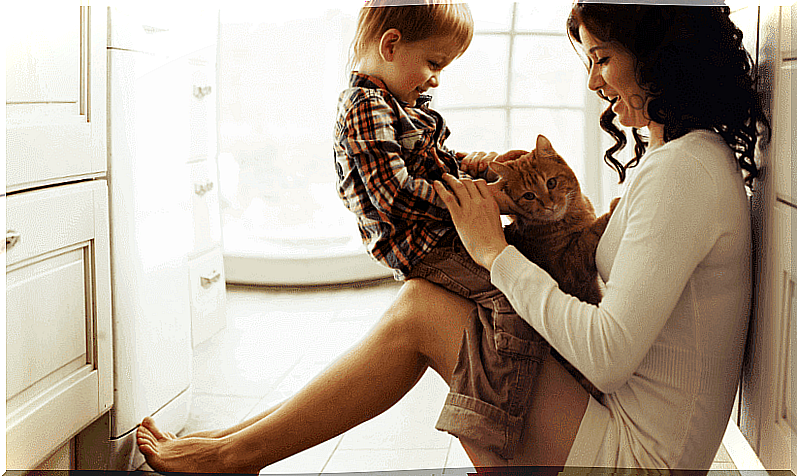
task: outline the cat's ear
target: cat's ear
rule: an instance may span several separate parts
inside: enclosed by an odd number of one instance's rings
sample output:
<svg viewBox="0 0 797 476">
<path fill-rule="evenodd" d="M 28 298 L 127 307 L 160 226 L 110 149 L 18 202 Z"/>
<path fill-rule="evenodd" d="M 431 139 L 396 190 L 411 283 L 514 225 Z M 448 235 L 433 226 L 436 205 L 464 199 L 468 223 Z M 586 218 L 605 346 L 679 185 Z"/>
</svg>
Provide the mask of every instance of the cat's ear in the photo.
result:
<svg viewBox="0 0 797 476">
<path fill-rule="evenodd" d="M 546 137 L 542 135 L 538 135 L 536 143 L 536 150 L 539 152 L 545 152 L 549 154 L 556 154 L 550 142 Z"/>
</svg>

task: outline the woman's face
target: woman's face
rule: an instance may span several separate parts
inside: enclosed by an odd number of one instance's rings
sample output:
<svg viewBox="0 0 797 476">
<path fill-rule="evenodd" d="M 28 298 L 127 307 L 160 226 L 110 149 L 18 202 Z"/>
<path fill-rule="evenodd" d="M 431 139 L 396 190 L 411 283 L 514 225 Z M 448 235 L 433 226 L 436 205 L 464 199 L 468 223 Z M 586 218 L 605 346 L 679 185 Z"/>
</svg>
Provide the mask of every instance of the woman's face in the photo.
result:
<svg viewBox="0 0 797 476">
<path fill-rule="evenodd" d="M 631 53 L 615 43 L 603 42 L 592 35 L 582 24 L 579 29 L 581 43 L 589 60 L 589 72 L 588 87 L 599 94 L 613 102 L 612 108 L 622 126 L 640 128 L 648 126 L 651 121 L 646 116 L 644 110 L 647 94 L 637 82 L 634 69 L 635 59 Z"/>
</svg>

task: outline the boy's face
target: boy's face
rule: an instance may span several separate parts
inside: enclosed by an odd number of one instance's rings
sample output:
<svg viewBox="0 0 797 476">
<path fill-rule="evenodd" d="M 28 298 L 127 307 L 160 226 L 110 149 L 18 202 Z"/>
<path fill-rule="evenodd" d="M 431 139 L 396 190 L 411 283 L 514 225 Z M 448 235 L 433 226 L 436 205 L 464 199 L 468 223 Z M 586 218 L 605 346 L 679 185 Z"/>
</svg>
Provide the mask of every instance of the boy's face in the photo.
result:
<svg viewBox="0 0 797 476">
<path fill-rule="evenodd" d="M 434 37 L 410 43 L 398 40 L 393 46 L 392 56 L 386 66 L 382 79 L 392 94 L 401 100 L 414 105 L 419 96 L 429 89 L 439 85 L 441 71 L 459 54 L 459 49 L 451 37 Z"/>
</svg>

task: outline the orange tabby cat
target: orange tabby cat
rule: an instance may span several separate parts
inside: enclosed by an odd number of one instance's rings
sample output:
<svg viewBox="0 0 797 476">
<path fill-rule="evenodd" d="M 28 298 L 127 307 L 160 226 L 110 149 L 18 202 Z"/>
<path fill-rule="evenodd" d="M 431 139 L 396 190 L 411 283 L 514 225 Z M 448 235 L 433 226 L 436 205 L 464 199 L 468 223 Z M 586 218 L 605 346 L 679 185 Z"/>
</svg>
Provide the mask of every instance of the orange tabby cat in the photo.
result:
<svg viewBox="0 0 797 476">
<path fill-rule="evenodd" d="M 591 203 L 581 192 L 576 176 L 561 156 L 556 153 L 547 138 L 539 134 L 534 150 L 515 159 L 504 162 L 490 162 L 490 168 L 505 180 L 504 191 L 514 202 L 513 210 L 513 222 L 504 229 L 507 241 L 533 262 L 549 273 L 562 291 L 589 303 L 598 304 L 602 297 L 595 260 L 597 245 L 620 198 L 613 199 L 609 212 L 597 218 Z M 594 395 L 599 396 L 600 392 L 559 355 L 554 352 L 558 359 L 577 377 L 584 387 Z"/>
</svg>

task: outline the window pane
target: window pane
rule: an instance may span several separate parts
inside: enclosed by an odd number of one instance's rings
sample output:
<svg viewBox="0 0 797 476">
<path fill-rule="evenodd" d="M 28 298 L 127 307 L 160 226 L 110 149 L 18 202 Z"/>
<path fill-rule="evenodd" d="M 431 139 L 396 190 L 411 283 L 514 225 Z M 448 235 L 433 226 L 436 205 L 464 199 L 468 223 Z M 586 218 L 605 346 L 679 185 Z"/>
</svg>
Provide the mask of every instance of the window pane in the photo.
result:
<svg viewBox="0 0 797 476">
<path fill-rule="evenodd" d="M 517 2 L 516 21 L 515 28 L 519 31 L 551 31 L 559 33 L 566 33 L 566 23 L 572 4 L 570 1 L 557 0 L 555 1 Z"/>
<path fill-rule="evenodd" d="M 338 95 L 346 87 L 347 77 L 344 70 L 355 21 L 354 17 L 332 11 L 292 12 L 294 16 L 280 21 L 263 21 L 256 23 L 222 23 L 220 41 L 220 153 L 219 161 L 221 204 L 226 252 L 260 253 L 264 256 L 297 257 L 351 253 L 362 246 L 353 216 L 342 204 L 335 191 L 335 176 L 331 143 Z M 318 38 L 326 39 L 319 47 Z"/>
<path fill-rule="evenodd" d="M 446 121 L 451 133 L 446 143 L 447 147 L 458 152 L 485 151 L 493 151 L 500 152 L 507 148 L 507 128 L 505 111 L 501 109 L 476 109 L 452 111 L 440 110 Z"/>
<path fill-rule="evenodd" d="M 471 45 L 465 53 L 446 67 L 441 76 L 441 86 L 432 91 L 435 98 L 434 104 L 436 108 L 460 106 L 503 105 L 506 101 L 506 83 L 508 59 L 508 36 L 488 35 L 474 35 Z"/>
<path fill-rule="evenodd" d="M 482 32 L 508 31 L 511 27 L 511 19 L 513 2 L 505 0 L 493 1 L 488 2 L 484 1 L 471 2 L 468 4 L 474 21 L 475 32 Z"/>
<path fill-rule="evenodd" d="M 511 144 L 510 149 L 517 149 L 532 150 L 535 146 L 536 138 L 540 133 L 550 140 L 553 147 L 564 159 L 575 173 L 583 184 L 584 178 L 584 112 L 580 110 L 531 109 L 513 110 L 511 116 Z"/>
<path fill-rule="evenodd" d="M 586 71 L 566 36 L 520 36 L 515 38 L 515 45 L 512 61 L 512 84 L 511 101 L 513 105 L 537 105 L 583 107 L 586 85 Z"/>
</svg>

